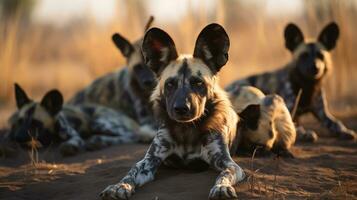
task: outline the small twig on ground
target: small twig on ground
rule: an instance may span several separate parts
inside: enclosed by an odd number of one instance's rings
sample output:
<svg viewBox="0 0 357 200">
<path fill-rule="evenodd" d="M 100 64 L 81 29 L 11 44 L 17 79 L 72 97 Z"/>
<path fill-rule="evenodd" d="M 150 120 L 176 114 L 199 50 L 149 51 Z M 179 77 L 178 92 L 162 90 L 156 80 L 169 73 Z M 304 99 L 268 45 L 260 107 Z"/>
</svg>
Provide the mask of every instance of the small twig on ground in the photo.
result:
<svg viewBox="0 0 357 200">
<path fill-rule="evenodd" d="M 252 171 L 250 183 L 251 195 L 253 195 L 254 191 L 254 178 L 255 174 L 254 167 L 254 160 L 257 149 L 261 148 L 260 147 L 256 147 L 253 152 L 251 159 L 251 171 Z"/>
<path fill-rule="evenodd" d="M 149 29 L 153 22 L 154 18 L 155 17 L 151 16 L 150 17 L 148 21 L 145 26 L 144 32 L 145 32 Z"/>
<path fill-rule="evenodd" d="M 38 148 L 40 148 L 42 146 L 40 142 L 34 137 L 29 133 L 28 134 L 30 135 L 31 139 L 28 143 L 31 149 L 29 153 L 31 161 L 32 166 L 36 167 L 37 163 L 38 165 L 39 159 Z"/>
<path fill-rule="evenodd" d="M 292 108 L 291 115 L 291 116 L 294 121 L 294 118 L 296 114 L 297 108 L 299 104 L 301 97 L 303 91 L 302 90 L 301 88 L 298 92 L 296 99 L 294 103 L 293 110 Z"/>
</svg>

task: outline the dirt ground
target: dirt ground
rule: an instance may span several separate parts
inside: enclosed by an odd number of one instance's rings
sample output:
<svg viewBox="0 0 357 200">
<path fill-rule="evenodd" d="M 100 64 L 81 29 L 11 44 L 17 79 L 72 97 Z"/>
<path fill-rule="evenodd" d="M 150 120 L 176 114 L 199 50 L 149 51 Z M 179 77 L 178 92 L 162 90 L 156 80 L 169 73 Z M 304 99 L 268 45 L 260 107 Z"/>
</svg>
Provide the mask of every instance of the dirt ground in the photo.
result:
<svg viewBox="0 0 357 200">
<path fill-rule="evenodd" d="M 313 120 L 306 118 L 304 125 L 317 129 L 321 137 L 316 144 L 297 144 L 293 149 L 296 159 L 256 158 L 252 161 L 251 157 L 234 157 L 235 161 L 249 174 L 249 179 L 236 187 L 240 199 L 357 199 L 357 143 L 348 141 L 341 141 L 328 137 L 326 132 Z M 47 150 L 40 152 L 38 164 L 31 164 L 30 153 L 20 149 L 15 158 L 0 158 L 0 199 L 12 200 L 29 199 L 99 199 L 98 195 L 107 185 L 115 183 L 123 177 L 134 163 L 144 155 L 148 145 L 137 144 L 117 146 L 93 152 L 82 152 L 78 156 L 62 158 L 56 150 Z M 158 172 L 155 180 L 136 190 L 133 200 L 172 200 L 207 199 L 210 190 L 218 173 L 212 170 L 201 172 L 195 172 L 170 169 L 162 167 Z M 357 131 L 357 114 L 342 119 L 351 128 Z"/>
</svg>

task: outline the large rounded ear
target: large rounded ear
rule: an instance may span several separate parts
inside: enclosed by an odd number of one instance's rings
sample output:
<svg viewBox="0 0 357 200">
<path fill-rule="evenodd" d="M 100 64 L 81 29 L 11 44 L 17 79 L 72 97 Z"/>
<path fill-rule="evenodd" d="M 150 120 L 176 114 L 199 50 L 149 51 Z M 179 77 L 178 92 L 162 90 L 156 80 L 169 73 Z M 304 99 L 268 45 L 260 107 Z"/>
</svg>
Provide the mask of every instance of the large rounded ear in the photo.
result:
<svg viewBox="0 0 357 200">
<path fill-rule="evenodd" d="M 318 40 L 327 50 L 331 50 L 336 47 L 336 42 L 339 36 L 339 29 L 338 25 L 334 22 L 332 22 L 326 26 L 325 27 L 321 32 L 318 38 Z"/>
<path fill-rule="evenodd" d="M 252 130 L 256 130 L 258 128 L 258 124 L 260 116 L 260 105 L 258 104 L 250 104 L 252 105 L 248 105 L 242 112 L 238 113 L 238 114 L 241 119 L 243 124 L 248 128 Z"/>
<path fill-rule="evenodd" d="M 126 39 L 118 33 L 114 33 L 116 34 L 113 34 L 112 39 L 117 48 L 120 50 L 124 57 L 128 58 L 134 50 L 134 48 L 132 44 Z"/>
<path fill-rule="evenodd" d="M 285 44 L 286 48 L 293 52 L 298 46 L 299 45 L 304 42 L 304 38 L 303 34 L 299 28 L 294 24 L 291 23 L 287 25 L 284 32 Z"/>
<path fill-rule="evenodd" d="M 31 101 L 28 97 L 24 90 L 16 83 L 14 84 L 15 96 L 17 107 L 19 109 L 20 109 L 26 104 L 30 103 Z"/>
<path fill-rule="evenodd" d="M 178 56 L 176 48 L 174 43 L 171 37 L 164 31 L 158 28 L 151 28 L 145 34 L 142 46 L 142 51 L 146 64 L 159 76 L 164 69 L 172 60 L 176 60 Z"/>
<path fill-rule="evenodd" d="M 228 52 L 230 44 L 229 38 L 226 32 L 222 26 L 218 24 L 213 23 L 206 26 L 200 33 L 196 41 L 194 52 L 193 56 L 196 58 L 200 58 L 211 70 L 215 74 L 225 65 L 228 60 Z"/>
<path fill-rule="evenodd" d="M 57 90 L 52 90 L 48 92 L 47 92 L 41 101 L 41 105 L 52 115 L 54 116 L 55 115 L 62 109 L 63 101 L 63 97 L 61 93 Z"/>
</svg>

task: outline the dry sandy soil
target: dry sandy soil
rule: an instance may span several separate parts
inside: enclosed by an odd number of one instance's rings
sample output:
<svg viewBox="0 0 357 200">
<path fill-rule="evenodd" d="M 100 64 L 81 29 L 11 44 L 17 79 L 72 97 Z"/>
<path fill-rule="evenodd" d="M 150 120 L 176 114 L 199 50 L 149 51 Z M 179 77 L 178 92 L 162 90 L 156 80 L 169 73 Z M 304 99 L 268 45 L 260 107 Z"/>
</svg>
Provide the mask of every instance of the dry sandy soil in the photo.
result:
<svg viewBox="0 0 357 200">
<path fill-rule="evenodd" d="M 313 121 L 308 118 L 306 125 L 317 129 L 322 136 L 316 144 L 297 144 L 293 149 L 297 159 L 257 158 L 252 162 L 250 157 L 234 157 L 235 161 L 245 169 L 250 176 L 248 180 L 236 187 L 240 199 L 357 199 L 357 146 L 355 142 L 340 141 L 327 137 L 326 132 Z M 0 158 L 0 199 L 14 200 L 19 199 L 99 199 L 98 193 L 108 185 L 116 182 L 127 173 L 131 166 L 143 156 L 148 146 L 137 144 L 135 145 L 121 145 L 93 152 L 85 152 L 73 157 L 62 158 L 56 150 L 46 150 L 40 153 L 40 159 L 47 162 L 38 162 L 35 168 L 31 163 L 28 152 L 19 150 L 14 158 Z M 212 170 L 197 172 L 169 169 L 162 167 L 158 172 L 155 180 L 138 189 L 132 200 L 146 200 L 157 199 L 161 200 L 198 199 L 207 199 L 209 191 L 218 173 Z M 357 131 L 357 115 L 353 115 L 342 120 L 351 128 Z"/>
</svg>

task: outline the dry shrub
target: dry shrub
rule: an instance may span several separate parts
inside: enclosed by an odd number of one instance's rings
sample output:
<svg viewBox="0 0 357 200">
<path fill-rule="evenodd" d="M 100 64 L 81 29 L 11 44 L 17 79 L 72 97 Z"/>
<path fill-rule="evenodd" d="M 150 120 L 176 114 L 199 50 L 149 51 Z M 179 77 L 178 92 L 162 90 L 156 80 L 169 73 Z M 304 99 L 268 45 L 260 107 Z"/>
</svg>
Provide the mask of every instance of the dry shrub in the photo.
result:
<svg viewBox="0 0 357 200">
<path fill-rule="evenodd" d="M 281 15 L 271 16 L 267 14 L 264 8 L 268 2 L 254 1 L 214 1 L 215 10 L 211 13 L 204 1 L 200 1 L 201 7 L 189 7 L 186 14 L 180 21 L 171 23 L 165 22 L 161 19 L 156 18 L 154 25 L 167 30 L 173 37 L 177 45 L 179 52 L 192 53 L 195 40 L 199 31 L 209 22 L 217 22 L 224 25 L 231 38 L 230 60 L 221 73 L 221 84 L 226 85 L 236 79 L 255 73 L 272 70 L 283 66 L 290 58 L 289 52 L 284 48 L 283 33 L 285 25 L 289 22 L 293 22 L 299 25 L 307 37 L 315 37 L 328 22 L 334 20 L 340 25 L 341 35 L 337 48 L 333 53 L 335 68 L 326 81 L 326 86 L 331 106 L 335 110 L 345 111 L 355 107 L 357 97 L 354 92 L 353 82 L 357 77 L 355 63 L 357 58 L 353 55 L 357 46 L 355 19 L 357 18 L 357 4 L 352 0 L 341 1 L 329 0 L 307 1 L 303 1 L 304 7 L 300 15 Z M 67 99 L 81 88 L 88 84 L 97 77 L 125 65 L 125 60 L 112 43 L 111 36 L 114 32 L 119 32 L 132 41 L 142 36 L 145 23 L 149 15 L 156 13 L 147 13 L 146 6 L 148 1 L 125 1 L 126 15 L 115 16 L 111 21 L 105 24 L 100 24 L 90 15 L 73 21 L 63 26 L 30 22 L 24 24 L 19 16 L 6 21 L 1 20 L 0 27 L 0 97 L 1 109 L 9 105 L 14 108 L 13 91 L 13 83 L 18 82 L 35 98 L 39 98 L 48 90 L 52 88 L 59 88 Z"/>
</svg>

